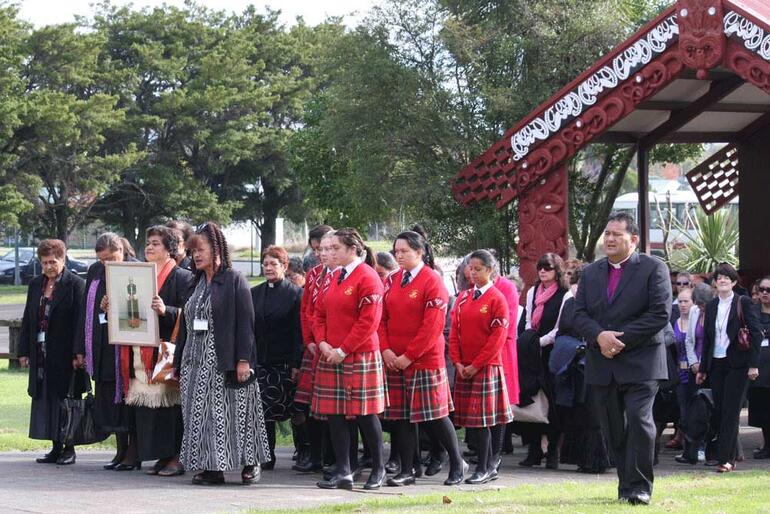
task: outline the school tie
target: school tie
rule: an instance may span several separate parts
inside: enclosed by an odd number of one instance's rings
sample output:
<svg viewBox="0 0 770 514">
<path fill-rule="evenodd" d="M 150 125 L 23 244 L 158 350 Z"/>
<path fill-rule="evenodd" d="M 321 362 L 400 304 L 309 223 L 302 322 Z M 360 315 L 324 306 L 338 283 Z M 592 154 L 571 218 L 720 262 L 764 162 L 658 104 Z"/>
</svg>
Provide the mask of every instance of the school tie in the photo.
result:
<svg viewBox="0 0 770 514">
<path fill-rule="evenodd" d="M 482 291 L 479 289 L 475 289 L 473 295 L 473 300 L 476 300 L 482 295 Z"/>
<path fill-rule="evenodd" d="M 341 271 L 339 276 L 337 282 L 338 285 L 342 283 L 347 274 L 347 272 L 346 268 L 343 268 Z"/>
<path fill-rule="evenodd" d="M 410 281 L 411 277 L 411 275 L 410 271 L 405 271 L 403 275 L 401 283 L 401 288 L 406 287 Z"/>
</svg>

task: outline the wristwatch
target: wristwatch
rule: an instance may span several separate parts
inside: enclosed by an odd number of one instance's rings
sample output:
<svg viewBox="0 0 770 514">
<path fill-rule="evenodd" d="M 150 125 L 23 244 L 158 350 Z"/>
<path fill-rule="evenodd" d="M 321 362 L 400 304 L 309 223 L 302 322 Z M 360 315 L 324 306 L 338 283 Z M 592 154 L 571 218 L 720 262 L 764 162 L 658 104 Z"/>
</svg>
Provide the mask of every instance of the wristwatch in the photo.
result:
<svg viewBox="0 0 770 514">
<path fill-rule="evenodd" d="M 336 348 L 335 351 L 343 360 L 347 355 L 347 354 L 339 348 Z"/>
</svg>

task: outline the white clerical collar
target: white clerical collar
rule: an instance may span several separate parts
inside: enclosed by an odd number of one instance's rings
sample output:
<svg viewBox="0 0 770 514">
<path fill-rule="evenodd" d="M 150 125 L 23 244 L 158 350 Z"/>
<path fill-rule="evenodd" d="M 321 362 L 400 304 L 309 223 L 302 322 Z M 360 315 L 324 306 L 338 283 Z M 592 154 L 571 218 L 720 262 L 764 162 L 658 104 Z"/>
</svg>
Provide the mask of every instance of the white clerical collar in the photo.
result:
<svg viewBox="0 0 770 514">
<path fill-rule="evenodd" d="M 633 251 L 632 253 L 619 263 L 615 264 L 608 260 L 609 265 L 613 268 L 616 269 L 621 269 L 622 266 L 630 259 L 633 254 Z"/>
<path fill-rule="evenodd" d="M 410 281 L 414 279 L 417 276 L 424 266 L 424 262 L 420 261 L 417 266 L 416 266 L 410 270 L 406 270 L 410 273 L 411 280 L 410 278 Z"/>
<path fill-rule="evenodd" d="M 719 302 L 723 304 L 732 303 L 734 295 L 734 294 L 732 291 L 729 296 L 727 298 L 723 299 L 720 297 L 719 298 Z"/>
<path fill-rule="evenodd" d="M 351 275 L 350 274 L 356 269 L 357 266 L 363 262 L 361 258 L 357 257 L 354 260 L 343 268 L 346 270 L 346 277 Z"/>
<path fill-rule="evenodd" d="M 488 290 L 494 286 L 494 284 L 492 280 L 491 280 L 487 282 L 487 284 L 479 288 L 476 284 L 474 287 L 474 291 L 480 291 L 482 295 L 488 291 Z"/>
</svg>

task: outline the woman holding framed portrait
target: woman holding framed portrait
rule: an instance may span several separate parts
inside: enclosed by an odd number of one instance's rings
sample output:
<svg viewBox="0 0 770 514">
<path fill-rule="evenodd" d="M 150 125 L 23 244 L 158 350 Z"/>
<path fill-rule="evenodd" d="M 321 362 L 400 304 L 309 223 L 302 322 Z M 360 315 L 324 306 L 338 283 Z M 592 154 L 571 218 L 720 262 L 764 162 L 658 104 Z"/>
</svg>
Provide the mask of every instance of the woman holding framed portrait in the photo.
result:
<svg viewBox="0 0 770 514">
<path fill-rule="evenodd" d="M 174 366 L 180 382 L 184 429 L 180 460 L 188 470 L 201 470 L 191 480 L 197 485 L 218 485 L 224 483 L 224 471 L 240 468 L 242 484 L 253 484 L 259 480 L 261 463 L 271 460 L 259 388 L 255 372 L 257 364 L 254 330 L 254 311 L 248 284 L 244 277 L 232 268 L 227 242 L 220 228 L 215 223 L 209 222 L 200 226 L 187 242 L 193 256 L 194 290 L 184 309 L 175 353 Z"/>
</svg>

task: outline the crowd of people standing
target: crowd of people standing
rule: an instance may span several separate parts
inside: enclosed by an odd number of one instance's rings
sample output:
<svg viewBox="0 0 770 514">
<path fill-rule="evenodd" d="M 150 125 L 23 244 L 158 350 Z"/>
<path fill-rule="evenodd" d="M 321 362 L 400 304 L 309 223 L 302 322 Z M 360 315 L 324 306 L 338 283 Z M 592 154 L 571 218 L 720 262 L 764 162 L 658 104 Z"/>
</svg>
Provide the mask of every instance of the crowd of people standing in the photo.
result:
<svg viewBox="0 0 770 514">
<path fill-rule="evenodd" d="M 765 354 L 770 326 L 770 276 L 755 283 L 753 298 L 739 294 L 737 271 L 724 263 L 698 285 L 689 273 L 670 273 L 662 261 L 636 252 L 637 228 L 630 215 L 612 214 L 604 234 L 606 257 L 588 266 L 548 252 L 537 261 L 537 280 L 528 286 L 521 307 L 519 300 L 524 283 L 502 276 L 493 252 L 479 249 L 465 256 L 457 270 L 458 294 L 450 296 L 424 230 L 419 225 L 396 236 L 391 251 L 374 255 L 356 230 L 322 225 L 310 230 L 308 259 L 290 259 L 286 249 L 272 245 L 261 256 L 265 282 L 253 287 L 233 268 L 225 235 L 214 222 L 195 228 L 179 221 L 147 228 L 144 260 L 155 263 L 158 294 L 151 300 L 162 341 L 173 343 L 174 380 L 154 381 L 153 369 L 163 354 L 158 348 L 109 344 L 106 316 L 110 303 L 105 284 L 105 263 L 135 260 L 135 253 L 119 235 L 105 232 L 96 239 L 96 260 L 84 280 L 65 269 L 66 247 L 60 240 L 43 240 L 37 248 L 43 274 L 31 281 L 24 313 L 20 351 L 22 364 L 29 367 L 30 437 L 53 442 L 40 463 L 73 464 L 76 450 L 59 442 L 60 400 L 94 385 L 94 418 L 101 435 L 116 435 L 117 453 L 104 469 L 130 472 L 153 460 L 147 474 L 165 477 L 194 471 L 193 484 L 223 484 L 225 471 L 240 469 L 243 484 L 252 484 L 275 465 L 277 423 L 289 420 L 296 449 L 294 471 L 324 474 L 316 485 L 326 489 L 352 489 L 363 467 L 371 468 L 363 489 L 410 485 L 449 466 L 444 485 L 481 484 L 497 479 L 503 454 L 512 450 L 511 435 L 518 434 L 528 451 L 520 467 L 574 465 L 584 473 L 601 473 L 614 466 L 619 478 L 618 499 L 649 504 L 661 428 L 673 420 L 677 431 L 667 447 L 683 447 L 677 461 L 694 465 L 701 458 L 721 472 L 731 472 L 742 455 L 738 440 L 739 415 L 748 394 L 750 424 L 761 427 L 765 445 L 753 453 L 755 458 L 770 458 L 770 354 Z M 710 431 L 699 432 L 697 400 L 708 398 Z M 390 459 L 383 452 L 383 431 L 391 433 Z M 465 428 L 467 451 L 462 452 L 457 427 Z"/>
</svg>

